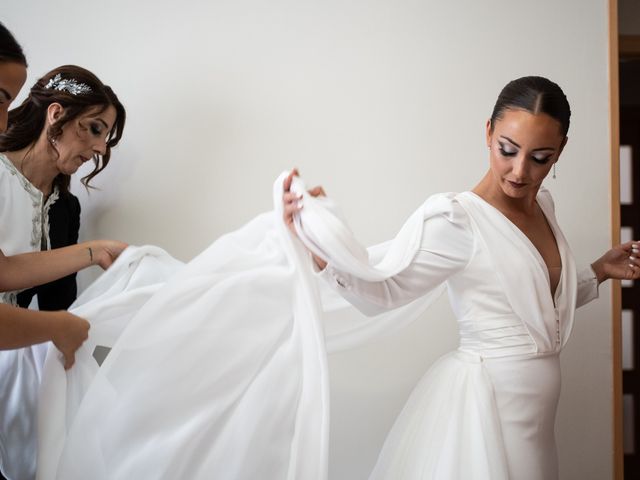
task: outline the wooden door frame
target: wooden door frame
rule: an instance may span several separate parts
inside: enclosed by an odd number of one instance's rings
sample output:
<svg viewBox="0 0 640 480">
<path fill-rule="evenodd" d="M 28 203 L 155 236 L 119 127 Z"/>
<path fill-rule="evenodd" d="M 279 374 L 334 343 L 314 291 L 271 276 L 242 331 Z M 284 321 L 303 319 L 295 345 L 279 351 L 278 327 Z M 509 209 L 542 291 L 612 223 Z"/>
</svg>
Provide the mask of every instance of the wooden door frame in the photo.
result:
<svg viewBox="0 0 640 480">
<path fill-rule="evenodd" d="M 613 245 L 620 244 L 620 229 L 621 225 L 620 210 L 620 167 L 619 154 L 620 150 L 619 99 L 619 51 L 618 18 L 618 0 L 608 0 L 609 6 L 609 63 L 608 67 L 609 87 L 610 152 L 611 222 L 611 240 Z M 612 344 L 613 370 L 612 374 L 613 384 L 613 477 L 616 480 L 624 480 L 623 422 L 622 377 L 621 318 L 621 285 L 619 281 L 613 281 L 611 289 L 612 293 Z"/>
<path fill-rule="evenodd" d="M 611 240 L 614 245 L 620 243 L 621 214 L 620 205 L 620 165 L 619 161 L 620 143 L 619 69 L 619 58 L 640 58 L 640 35 L 618 35 L 618 0 L 608 0 L 609 6 L 609 76 L 610 151 L 611 219 Z M 612 285 L 612 334 L 613 374 L 613 451 L 614 455 L 613 470 L 613 479 L 618 480 L 624 480 L 623 419 L 622 357 L 621 310 L 621 286 L 619 281 L 614 281 Z"/>
</svg>

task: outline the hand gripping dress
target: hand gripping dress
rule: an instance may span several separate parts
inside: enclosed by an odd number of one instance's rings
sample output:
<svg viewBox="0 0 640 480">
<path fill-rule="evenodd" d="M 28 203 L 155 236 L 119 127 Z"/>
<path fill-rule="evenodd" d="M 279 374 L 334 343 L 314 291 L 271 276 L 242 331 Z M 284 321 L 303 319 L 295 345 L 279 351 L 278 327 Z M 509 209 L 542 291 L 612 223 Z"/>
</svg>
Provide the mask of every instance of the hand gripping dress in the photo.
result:
<svg viewBox="0 0 640 480">
<path fill-rule="evenodd" d="M 453 310 L 459 324 L 460 344 L 458 350 L 439 359 L 424 376 L 415 389 L 388 436 L 370 479 L 409 480 L 471 479 L 553 480 L 558 478 L 558 464 L 554 434 L 554 425 L 560 389 L 560 370 L 559 353 L 569 337 L 573 322 L 575 308 L 597 297 L 597 281 L 590 267 L 577 275 L 572 254 L 556 221 L 551 194 L 543 187 L 536 198 L 555 236 L 562 262 L 561 279 L 552 298 L 547 268 L 540 254 L 528 238 L 497 209 L 472 192 L 434 195 L 429 201 L 419 249 L 409 266 L 394 276 L 382 281 L 365 281 L 330 264 L 321 274 L 344 298 L 366 314 L 373 315 L 407 304 L 445 282 Z"/>
</svg>

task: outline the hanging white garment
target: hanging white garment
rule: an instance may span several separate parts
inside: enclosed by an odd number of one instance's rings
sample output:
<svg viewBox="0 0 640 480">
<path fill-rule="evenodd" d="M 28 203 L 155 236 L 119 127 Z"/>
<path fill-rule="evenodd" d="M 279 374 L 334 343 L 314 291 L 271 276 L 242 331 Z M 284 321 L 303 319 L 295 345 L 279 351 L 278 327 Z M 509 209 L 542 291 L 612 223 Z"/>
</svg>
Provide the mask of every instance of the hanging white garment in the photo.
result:
<svg viewBox="0 0 640 480">
<path fill-rule="evenodd" d="M 394 241 L 368 251 L 359 246 L 325 200 L 305 196 L 298 227 L 307 244 L 332 264 L 322 273 L 335 290 L 320 285 L 304 248 L 292 238 L 282 222 L 282 176 L 274 183 L 274 212 L 261 215 L 236 232 L 223 237 L 184 267 L 165 253 L 150 247 L 126 249 L 116 263 L 78 298 L 71 311 L 91 321 L 90 339 L 77 353 L 76 367 L 65 373 L 56 350 L 50 350 L 45 367 L 40 406 L 38 480 L 161 478 L 289 479 L 322 480 L 327 479 L 328 402 L 325 336 L 331 350 L 353 347 L 412 320 L 448 286 L 450 291 L 475 259 L 486 265 L 491 255 L 475 256 L 481 231 L 455 194 L 433 196 L 410 218 Z M 487 367 L 485 346 L 493 346 L 472 316 L 460 316 L 462 329 L 461 350 L 441 360 L 422 382 L 390 435 L 376 471 L 388 478 L 507 478 L 513 454 L 505 449 L 503 406 L 495 393 L 500 367 Z M 500 354 L 526 348 L 528 355 L 559 351 L 560 343 L 548 342 L 549 327 L 555 332 L 555 309 L 551 328 L 546 324 L 548 311 L 532 312 L 530 327 L 520 317 L 531 304 L 505 301 L 508 318 L 480 318 L 509 331 Z M 398 298 L 377 300 L 370 292 L 412 270 L 417 258 L 423 258 L 439 272 L 419 293 L 402 294 L 401 283 L 385 291 L 401 293 Z M 354 313 L 350 321 L 336 324 L 328 320 L 323 331 L 320 297 L 329 311 L 347 306 L 337 292 L 369 314 L 395 309 L 369 319 Z M 445 251 L 431 250 L 423 232 L 429 233 L 428 225 L 450 225 L 469 236 L 471 243 L 441 238 Z M 558 242 L 563 254 L 563 299 L 575 299 L 576 278 L 567 249 Z M 529 270 L 521 270 L 520 286 L 538 294 L 539 265 L 529 280 Z M 100 368 L 92 354 L 96 345 L 112 348 Z M 574 305 L 557 305 L 569 320 L 561 333 L 568 336 Z M 429 446 L 428 462 L 409 471 L 425 445 Z M 297 179 L 292 190 L 304 192 L 304 185 Z M 421 424 L 416 417 L 422 410 L 426 406 Z M 540 346 L 531 339 L 541 337 Z"/>
</svg>

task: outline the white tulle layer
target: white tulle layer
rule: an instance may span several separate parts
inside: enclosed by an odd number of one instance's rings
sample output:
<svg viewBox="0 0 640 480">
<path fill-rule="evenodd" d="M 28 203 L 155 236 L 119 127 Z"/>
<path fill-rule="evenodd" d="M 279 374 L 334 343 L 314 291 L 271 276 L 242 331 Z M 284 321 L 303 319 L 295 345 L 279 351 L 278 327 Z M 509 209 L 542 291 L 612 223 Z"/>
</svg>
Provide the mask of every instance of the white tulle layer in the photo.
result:
<svg viewBox="0 0 640 480">
<path fill-rule="evenodd" d="M 283 226 L 279 210 L 282 176 L 273 187 L 276 211 L 259 216 L 238 231 L 223 237 L 185 266 L 155 247 L 129 248 L 110 269 L 79 297 L 71 311 L 92 321 L 90 340 L 78 351 L 76 367 L 66 373 L 62 368 L 56 350 L 52 349 L 46 362 L 40 402 L 38 479 L 122 479 L 141 478 L 323 479 L 327 477 L 328 405 L 326 353 L 316 276 L 311 269 L 308 255 Z M 383 317 L 371 323 L 356 314 L 352 324 L 341 323 L 329 336 L 332 348 L 344 348 L 392 327 L 393 321 Z M 343 308 L 347 304 L 327 289 L 322 293 L 329 309 Z M 112 348 L 101 368 L 91 354 L 98 346 Z M 304 210 L 319 212 L 327 221 L 326 205 L 308 203 Z M 423 309 L 426 299 L 390 316 L 397 318 L 404 311 Z M 388 257 L 385 264 L 390 271 L 400 268 L 398 262 Z M 419 238 L 421 221 L 416 218 L 411 234 Z M 345 248 L 345 236 L 337 235 L 334 245 Z M 406 263 L 406 250 L 396 248 Z M 331 241 L 323 247 L 331 254 Z M 368 262 L 361 265 L 371 274 Z"/>
</svg>

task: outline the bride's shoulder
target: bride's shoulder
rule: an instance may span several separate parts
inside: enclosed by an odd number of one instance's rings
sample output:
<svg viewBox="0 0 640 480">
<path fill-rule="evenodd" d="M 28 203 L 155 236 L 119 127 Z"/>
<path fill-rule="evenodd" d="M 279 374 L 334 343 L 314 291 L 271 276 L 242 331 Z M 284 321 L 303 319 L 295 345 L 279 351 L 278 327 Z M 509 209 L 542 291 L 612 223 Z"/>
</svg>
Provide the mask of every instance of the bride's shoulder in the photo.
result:
<svg viewBox="0 0 640 480">
<path fill-rule="evenodd" d="M 424 214 L 425 219 L 436 217 L 445 217 L 450 223 L 466 225 L 468 222 L 468 215 L 461 203 L 460 198 L 463 193 L 451 192 L 441 192 L 429 196 L 421 207 Z"/>
</svg>

